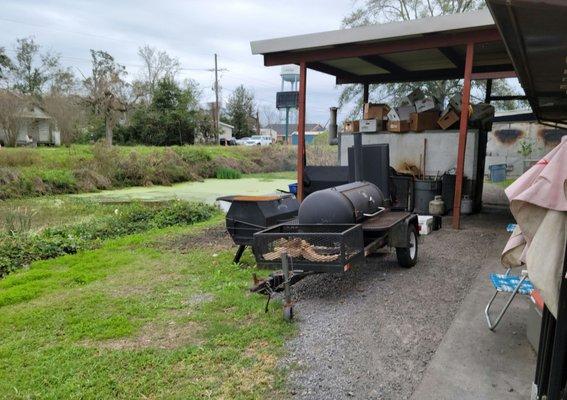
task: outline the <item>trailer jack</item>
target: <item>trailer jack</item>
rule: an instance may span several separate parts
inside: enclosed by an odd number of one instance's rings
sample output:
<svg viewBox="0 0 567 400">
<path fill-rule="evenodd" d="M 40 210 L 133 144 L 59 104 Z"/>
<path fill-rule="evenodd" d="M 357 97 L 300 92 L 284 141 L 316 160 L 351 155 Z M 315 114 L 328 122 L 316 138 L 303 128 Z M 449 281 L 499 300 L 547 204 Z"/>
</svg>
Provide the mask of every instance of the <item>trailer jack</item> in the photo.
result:
<svg viewBox="0 0 567 400">
<path fill-rule="evenodd" d="M 265 312 L 268 312 L 269 302 L 276 293 L 284 292 L 284 302 L 283 307 L 284 319 L 290 322 L 293 318 L 293 303 L 291 299 L 291 286 L 305 278 L 306 276 L 314 274 L 314 272 L 305 272 L 298 270 L 290 270 L 289 265 L 289 260 L 287 254 L 282 254 L 282 270 L 273 272 L 265 279 L 258 279 L 255 273 L 253 276 L 253 285 L 250 289 L 251 292 L 267 295 L 267 301 L 265 307 Z"/>
</svg>

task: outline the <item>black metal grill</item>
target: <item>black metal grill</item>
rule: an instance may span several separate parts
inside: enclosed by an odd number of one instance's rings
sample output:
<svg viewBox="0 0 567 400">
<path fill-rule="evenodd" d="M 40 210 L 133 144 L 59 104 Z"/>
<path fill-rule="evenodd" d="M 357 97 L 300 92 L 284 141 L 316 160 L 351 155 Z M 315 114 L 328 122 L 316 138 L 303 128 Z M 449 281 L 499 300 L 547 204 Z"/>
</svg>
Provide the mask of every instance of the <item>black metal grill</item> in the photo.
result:
<svg viewBox="0 0 567 400">
<path fill-rule="evenodd" d="M 281 268 L 281 255 L 283 251 L 289 256 L 293 270 L 302 270 L 326 272 L 341 272 L 364 259 L 364 246 L 363 233 L 361 225 L 334 225 L 326 224 L 304 225 L 286 223 L 275 226 L 254 234 L 254 253 L 258 264 L 264 267 Z"/>
</svg>

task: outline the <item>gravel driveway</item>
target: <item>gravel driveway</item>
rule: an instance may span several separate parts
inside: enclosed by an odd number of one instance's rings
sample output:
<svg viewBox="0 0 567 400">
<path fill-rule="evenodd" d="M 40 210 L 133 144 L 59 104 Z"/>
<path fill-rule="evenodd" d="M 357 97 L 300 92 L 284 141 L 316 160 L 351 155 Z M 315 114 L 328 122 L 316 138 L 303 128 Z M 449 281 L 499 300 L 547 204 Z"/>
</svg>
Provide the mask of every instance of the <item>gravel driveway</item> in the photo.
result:
<svg viewBox="0 0 567 400">
<path fill-rule="evenodd" d="M 482 264 L 489 258 L 499 257 L 501 249 L 495 243 L 499 235 L 507 235 L 504 228 L 510 218 L 497 214 L 483 214 L 463 219 L 464 230 L 456 231 L 449 227 L 450 219 L 444 221 L 445 228 L 421 238 L 418 264 L 412 269 L 407 270 L 398 266 L 394 254 L 376 255 L 364 266 L 345 274 L 326 274 L 309 277 L 294 286 L 296 322 L 299 326 L 299 335 L 288 343 L 289 355 L 282 363 L 291 370 L 288 384 L 290 396 L 295 399 L 405 399 L 410 397 L 453 318 Z"/>
</svg>

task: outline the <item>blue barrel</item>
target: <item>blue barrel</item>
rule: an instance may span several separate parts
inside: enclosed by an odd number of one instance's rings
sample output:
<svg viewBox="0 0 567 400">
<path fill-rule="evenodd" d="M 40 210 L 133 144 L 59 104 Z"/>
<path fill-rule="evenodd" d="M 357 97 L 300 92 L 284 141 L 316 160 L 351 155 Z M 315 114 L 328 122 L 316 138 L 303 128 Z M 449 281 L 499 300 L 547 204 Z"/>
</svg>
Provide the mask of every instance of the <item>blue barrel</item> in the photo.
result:
<svg viewBox="0 0 567 400">
<path fill-rule="evenodd" d="M 506 180 L 506 174 L 507 164 L 497 164 L 495 165 L 491 165 L 489 166 L 490 176 L 492 182 L 501 182 Z"/>
<path fill-rule="evenodd" d="M 288 184 L 288 186 L 289 190 L 292 194 L 297 195 L 297 183 L 290 183 L 292 184 Z"/>
</svg>

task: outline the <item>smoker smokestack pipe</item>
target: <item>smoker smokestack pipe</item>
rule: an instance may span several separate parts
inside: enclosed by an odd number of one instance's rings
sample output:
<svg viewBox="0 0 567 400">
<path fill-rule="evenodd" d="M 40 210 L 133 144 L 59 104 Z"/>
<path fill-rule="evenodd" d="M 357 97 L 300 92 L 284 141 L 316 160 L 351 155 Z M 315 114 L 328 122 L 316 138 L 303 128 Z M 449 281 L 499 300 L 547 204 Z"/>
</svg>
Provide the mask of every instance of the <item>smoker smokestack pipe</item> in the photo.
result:
<svg viewBox="0 0 567 400">
<path fill-rule="evenodd" d="M 362 133 L 358 132 L 353 133 L 354 145 L 354 169 L 355 181 L 364 181 L 363 172 L 363 163 L 362 140 Z"/>
<path fill-rule="evenodd" d="M 336 145 L 338 144 L 337 133 L 337 107 L 331 107 L 330 110 L 330 120 L 329 127 L 328 131 L 329 135 L 328 139 L 329 145 Z"/>
</svg>

